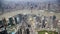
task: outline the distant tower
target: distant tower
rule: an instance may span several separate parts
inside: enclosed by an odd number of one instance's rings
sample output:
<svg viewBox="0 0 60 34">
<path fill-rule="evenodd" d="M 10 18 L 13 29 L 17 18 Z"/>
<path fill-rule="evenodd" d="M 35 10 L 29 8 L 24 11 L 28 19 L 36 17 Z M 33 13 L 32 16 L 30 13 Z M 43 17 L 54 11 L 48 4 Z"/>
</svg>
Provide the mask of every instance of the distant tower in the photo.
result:
<svg viewBox="0 0 60 34">
<path fill-rule="evenodd" d="M 60 6 L 60 0 L 57 0 L 58 5 Z"/>
<path fill-rule="evenodd" d="M 58 8 L 60 12 L 60 0 L 57 0 Z"/>
<path fill-rule="evenodd" d="M 0 1 L 0 12 L 1 10 L 2 4 L 1 0 Z M 0 15 L 2 13 L 1 11 Z"/>
<path fill-rule="evenodd" d="M 50 11 L 50 1 L 48 4 L 48 11 Z"/>
<path fill-rule="evenodd" d="M 0 11 L 2 11 L 1 14 L 3 14 L 4 10 L 3 6 L 2 8 L 3 2 L 3 0 L 0 0 Z"/>
<path fill-rule="evenodd" d="M 31 14 L 32 12 L 33 7 L 31 3 Z"/>
<path fill-rule="evenodd" d="M 2 6 L 2 0 L 0 0 L 0 9 Z"/>
</svg>

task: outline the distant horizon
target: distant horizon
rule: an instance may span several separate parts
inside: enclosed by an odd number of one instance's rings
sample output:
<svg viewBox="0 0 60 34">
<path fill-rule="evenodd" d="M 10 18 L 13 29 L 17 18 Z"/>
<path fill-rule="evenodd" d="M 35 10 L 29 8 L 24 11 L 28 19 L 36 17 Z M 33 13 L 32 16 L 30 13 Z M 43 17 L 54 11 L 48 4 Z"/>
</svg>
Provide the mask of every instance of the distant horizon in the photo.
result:
<svg viewBox="0 0 60 34">
<path fill-rule="evenodd" d="M 22 2 L 36 2 L 34 3 L 38 2 L 41 3 L 45 2 L 56 3 L 57 3 L 57 0 L 0 0 L 3 4 L 7 3 L 6 4 L 11 2 L 15 3 Z"/>
<path fill-rule="evenodd" d="M 12 2 L 10 1 L 17 2 L 21 1 L 22 3 L 22 1 L 27 2 L 31 2 L 29 1 L 34 2 L 47 2 L 58 1 L 56 0 L 1 0 L 3 1 Z"/>
</svg>

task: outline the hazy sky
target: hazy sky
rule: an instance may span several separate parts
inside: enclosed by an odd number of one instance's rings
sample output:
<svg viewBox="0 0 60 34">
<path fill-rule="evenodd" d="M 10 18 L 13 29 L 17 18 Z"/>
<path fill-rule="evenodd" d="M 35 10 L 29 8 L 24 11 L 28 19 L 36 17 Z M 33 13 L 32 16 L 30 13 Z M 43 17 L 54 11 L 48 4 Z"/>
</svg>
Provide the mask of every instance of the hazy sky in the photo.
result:
<svg viewBox="0 0 60 34">
<path fill-rule="evenodd" d="M 2 0 L 4 4 L 5 3 L 8 3 L 12 1 L 13 2 L 17 2 L 15 3 L 19 2 L 23 2 L 21 1 L 28 2 L 46 2 L 51 1 L 49 2 L 54 1 L 54 2 L 58 0 Z"/>
<path fill-rule="evenodd" d="M 39 2 L 46 1 L 57 1 L 55 0 L 4 0 L 7 1 L 41 1 Z"/>
</svg>

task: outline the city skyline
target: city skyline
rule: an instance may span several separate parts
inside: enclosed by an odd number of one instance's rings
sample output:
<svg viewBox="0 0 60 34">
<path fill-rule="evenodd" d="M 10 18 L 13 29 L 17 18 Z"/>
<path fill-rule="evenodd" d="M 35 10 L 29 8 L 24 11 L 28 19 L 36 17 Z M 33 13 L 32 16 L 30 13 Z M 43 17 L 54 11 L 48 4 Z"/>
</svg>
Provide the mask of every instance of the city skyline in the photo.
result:
<svg viewBox="0 0 60 34">
<path fill-rule="evenodd" d="M 5 2 L 5 1 L 8 2 L 12 2 L 10 1 L 17 2 L 21 1 L 28 2 L 28 1 L 31 2 L 29 1 L 36 2 L 52 2 L 53 1 L 54 2 L 58 0 L 1 0 Z"/>
</svg>

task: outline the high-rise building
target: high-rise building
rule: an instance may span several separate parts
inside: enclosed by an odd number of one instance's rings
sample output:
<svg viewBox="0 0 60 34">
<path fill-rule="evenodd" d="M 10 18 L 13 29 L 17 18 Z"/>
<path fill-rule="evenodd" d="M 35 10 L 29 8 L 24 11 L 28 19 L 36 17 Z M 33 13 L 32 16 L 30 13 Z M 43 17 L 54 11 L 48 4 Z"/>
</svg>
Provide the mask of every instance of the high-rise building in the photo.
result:
<svg viewBox="0 0 60 34">
<path fill-rule="evenodd" d="M 11 16 L 9 19 L 9 24 L 12 25 L 13 25 L 14 21 L 13 23 L 13 18 Z"/>
<path fill-rule="evenodd" d="M 30 34 L 30 33 L 29 29 L 26 29 L 26 34 Z"/>
<path fill-rule="evenodd" d="M 19 15 L 14 16 L 15 23 L 17 24 L 21 23 L 21 22 L 23 19 L 22 15 L 23 16 L 22 14 L 17 14 Z"/>
</svg>

